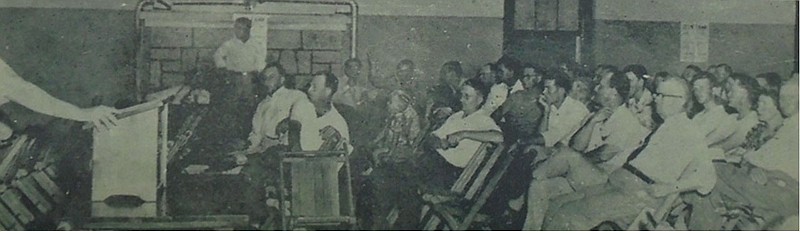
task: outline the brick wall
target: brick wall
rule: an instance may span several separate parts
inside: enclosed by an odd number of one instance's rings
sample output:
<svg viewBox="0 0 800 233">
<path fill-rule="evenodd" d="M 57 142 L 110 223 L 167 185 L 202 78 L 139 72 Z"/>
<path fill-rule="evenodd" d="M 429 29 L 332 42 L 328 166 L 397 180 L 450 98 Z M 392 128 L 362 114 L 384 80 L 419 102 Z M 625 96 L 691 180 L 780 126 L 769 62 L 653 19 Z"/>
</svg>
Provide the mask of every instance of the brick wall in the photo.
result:
<svg viewBox="0 0 800 233">
<path fill-rule="evenodd" d="M 213 53 L 223 42 L 233 37 L 233 28 L 179 28 L 155 27 L 148 29 L 149 63 L 149 77 L 145 78 L 144 87 L 145 91 L 157 90 L 183 83 L 185 77 L 185 72 L 204 65 L 213 66 Z M 349 34 L 344 31 L 329 31 L 271 30 L 267 33 L 268 41 L 268 47 L 267 62 L 278 62 L 283 65 L 287 73 L 297 75 L 302 79 L 315 72 L 327 70 L 331 70 L 338 75 L 342 74 L 341 65 L 349 56 Z"/>
</svg>

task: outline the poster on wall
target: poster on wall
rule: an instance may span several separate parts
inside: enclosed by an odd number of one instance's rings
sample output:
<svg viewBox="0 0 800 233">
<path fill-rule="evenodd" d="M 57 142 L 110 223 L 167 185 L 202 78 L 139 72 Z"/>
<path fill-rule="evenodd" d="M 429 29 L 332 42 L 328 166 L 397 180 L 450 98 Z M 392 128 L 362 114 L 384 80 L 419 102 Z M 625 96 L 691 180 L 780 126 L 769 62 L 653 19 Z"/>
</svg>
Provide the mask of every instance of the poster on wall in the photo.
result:
<svg viewBox="0 0 800 233">
<path fill-rule="evenodd" d="M 264 51 L 260 51 L 259 54 L 263 54 L 263 60 L 266 60 L 267 47 L 268 19 L 268 15 L 264 14 L 238 13 L 233 14 L 233 20 L 242 17 L 249 18 L 252 22 L 250 33 L 250 40 L 257 41 L 260 46 L 259 49 Z"/>
<path fill-rule="evenodd" d="M 709 24 L 706 22 L 699 23 L 695 22 L 681 22 L 680 41 L 680 62 L 699 63 L 707 62 L 708 58 L 709 42 Z"/>
</svg>

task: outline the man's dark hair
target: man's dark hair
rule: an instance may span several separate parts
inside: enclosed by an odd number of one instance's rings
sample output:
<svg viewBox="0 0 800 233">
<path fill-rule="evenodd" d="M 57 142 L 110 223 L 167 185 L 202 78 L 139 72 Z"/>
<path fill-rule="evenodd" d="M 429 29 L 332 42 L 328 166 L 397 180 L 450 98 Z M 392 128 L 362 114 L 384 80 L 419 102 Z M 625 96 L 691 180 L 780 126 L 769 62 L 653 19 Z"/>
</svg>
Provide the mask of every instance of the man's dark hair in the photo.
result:
<svg viewBox="0 0 800 233">
<path fill-rule="evenodd" d="M 630 94 L 630 82 L 624 72 L 615 72 L 611 77 L 609 80 L 609 87 L 614 89 L 617 91 L 624 101 L 630 98 L 629 96 Z"/>
<path fill-rule="evenodd" d="M 570 93 L 572 86 L 572 81 L 570 77 L 565 73 L 559 69 L 549 69 L 545 74 L 543 78 L 543 80 L 554 80 L 557 87 L 560 87 L 564 89 L 566 93 Z"/>
<path fill-rule="evenodd" d="M 235 24 L 240 24 L 246 26 L 247 28 L 251 28 L 252 26 L 252 21 L 248 18 L 244 17 L 240 17 L 235 20 Z"/>
<path fill-rule="evenodd" d="M 695 65 L 689 65 L 684 69 L 690 69 L 697 73 L 702 72 L 701 68 Z"/>
<path fill-rule="evenodd" d="M 454 61 L 449 61 L 443 64 L 443 68 L 449 70 L 453 71 L 458 77 L 462 77 L 463 75 L 463 69 L 460 62 L 458 61 L 452 60 Z"/>
<path fill-rule="evenodd" d="M 524 69 L 531 68 L 534 70 L 534 73 L 539 75 L 540 76 L 544 75 L 544 72 L 542 67 L 537 64 L 529 63 L 525 63 L 522 67 L 520 74 L 520 76 L 524 75 Z M 541 82 L 542 80 L 538 81 Z M 537 85 L 539 85 L 538 83 Z"/>
<path fill-rule="evenodd" d="M 505 66 L 510 71 L 514 72 L 515 78 L 520 75 L 520 68 L 521 66 L 519 60 L 507 55 L 503 55 L 496 63 L 498 66 L 501 65 Z"/>
<path fill-rule="evenodd" d="M 731 66 L 725 63 L 724 63 L 717 65 L 717 68 L 723 68 L 728 74 L 732 74 L 733 73 L 732 68 Z"/>
<path fill-rule="evenodd" d="M 284 67 L 280 63 L 276 62 L 269 62 L 271 63 L 267 63 L 263 70 L 266 70 L 273 67 L 277 69 L 279 75 L 283 76 L 287 75 L 286 74 Z"/>
<path fill-rule="evenodd" d="M 733 73 L 730 77 L 734 80 L 738 81 L 738 85 L 744 89 L 748 91 L 748 101 L 750 101 L 752 107 L 755 108 L 757 105 L 758 97 L 762 92 L 760 86 L 757 81 L 753 78 L 745 74 L 741 73 Z"/>
<path fill-rule="evenodd" d="M 618 68 L 615 66 L 608 64 L 599 64 L 596 69 L 604 69 L 609 71 L 610 72 L 618 72 Z"/>
<path fill-rule="evenodd" d="M 630 72 L 640 79 L 644 79 L 644 75 L 646 75 L 648 74 L 646 69 L 643 65 L 639 64 L 632 64 L 627 66 L 623 69 L 623 73 L 627 73 Z"/>
<path fill-rule="evenodd" d="M 706 79 L 709 81 L 712 88 L 721 86 L 716 83 L 716 76 L 712 73 L 703 71 L 696 74 L 692 77 L 692 84 L 697 81 L 702 79 Z"/>
<path fill-rule="evenodd" d="M 265 71 L 270 68 L 275 68 L 280 76 L 284 78 L 284 81 L 283 86 L 287 88 L 294 88 L 295 84 L 293 79 L 290 81 L 286 73 L 284 68 L 280 63 L 276 62 L 271 62 L 266 64 L 266 65 L 262 70 L 256 77 L 256 82 L 260 83 L 266 80 L 267 77 L 264 75 L 264 71 Z"/>
<path fill-rule="evenodd" d="M 480 76 L 482 75 L 481 70 L 482 70 L 484 66 L 489 66 L 490 70 L 490 78 L 492 83 L 485 83 L 485 85 L 493 85 L 502 82 L 502 78 L 500 74 L 499 66 L 495 63 L 485 63 L 476 74 L 475 79 L 481 80 Z"/>
<path fill-rule="evenodd" d="M 415 69 L 415 65 L 414 62 L 409 59 L 403 59 L 398 63 L 397 68 L 401 67 L 402 66 L 407 66 L 411 68 L 412 70 Z"/>
<path fill-rule="evenodd" d="M 756 75 L 756 79 L 760 78 L 764 78 L 766 80 L 767 86 L 763 88 L 770 90 L 779 90 L 781 85 L 782 85 L 782 80 L 781 76 L 777 73 L 773 72 L 769 72 L 767 73 L 763 73 Z"/>
<path fill-rule="evenodd" d="M 332 72 L 328 71 L 320 71 L 322 72 L 318 72 L 313 75 L 314 77 L 319 76 L 324 76 L 325 78 L 325 87 L 331 89 L 331 97 L 334 93 L 335 94 L 338 89 L 338 85 L 339 81 L 338 79 Z"/>
<path fill-rule="evenodd" d="M 654 76 L 654 78 L 666 78 L 670 76 L 670 73 L 665 71 L 660 71 L 662 72 L 657 72 Z"/>
<path fill-rule="evenodd" d="M 352 62 L 355 62 L 359 64 L 359 66 L 363 65 L 360 59 L 356 58 L 350 58 L 345 61 L 344 65 L 346 65 Z"/>
<path fill-rule="evenodd" d="M 488 98 L 488 96 L 490 92 L 490 86 L 489 86 L 484 83 L 479 79 L 473 79 L 475 78 L 465 81 L 463 85 L 472 87 L 472 88 L 476 90 L 476 92 L 482 96 L 483 100 L 484 101 L 481 103 L 481 107 L 483 105 Z"/>
</svg>

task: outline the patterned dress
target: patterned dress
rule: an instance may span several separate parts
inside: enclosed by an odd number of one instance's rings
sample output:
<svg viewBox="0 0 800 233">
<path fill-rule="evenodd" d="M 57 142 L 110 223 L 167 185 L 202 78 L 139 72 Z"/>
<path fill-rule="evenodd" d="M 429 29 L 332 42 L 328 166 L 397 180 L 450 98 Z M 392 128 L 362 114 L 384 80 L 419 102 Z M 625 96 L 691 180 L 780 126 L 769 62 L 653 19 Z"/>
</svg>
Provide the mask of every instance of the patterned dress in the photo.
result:
<svg viewBox="0 0 800 233">
<path fill-rule="evenodd" d="M 389 150 L 389 154 L 384 154 L 384 158 L 378 158 L 382 160 L 401 161 L 408 159 L 412 154 L 414 145 L 420 132 L 420 126 L 419 117 L 417 113 L 410 104 L 404 111 L 391 115 L 387 120 L 384 129 L 376 139 L 375 144 L 378 148 L 385 148 Z"/>
</svg>

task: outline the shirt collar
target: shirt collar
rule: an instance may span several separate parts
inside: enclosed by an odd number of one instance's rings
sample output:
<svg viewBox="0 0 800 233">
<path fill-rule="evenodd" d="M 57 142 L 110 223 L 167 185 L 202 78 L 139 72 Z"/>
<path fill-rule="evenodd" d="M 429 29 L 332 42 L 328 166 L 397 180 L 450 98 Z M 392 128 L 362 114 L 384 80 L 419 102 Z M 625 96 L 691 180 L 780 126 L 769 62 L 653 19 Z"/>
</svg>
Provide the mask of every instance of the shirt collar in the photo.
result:
<svg viewBox="0 0 800 233">
<path fill-rule="evenodd" d="M 683 113 L 677 113 L 676 115 L 664 120 L 664 122 L 660 128 L 667 127 L 672 127 L 672 125 L 686 125 L 690 124 L 691 120 L 690 120 L 685 112 L 681 112 Z"/>
</svg>

